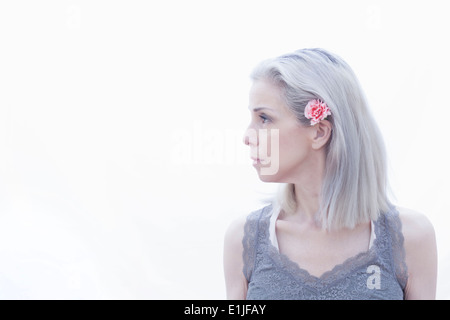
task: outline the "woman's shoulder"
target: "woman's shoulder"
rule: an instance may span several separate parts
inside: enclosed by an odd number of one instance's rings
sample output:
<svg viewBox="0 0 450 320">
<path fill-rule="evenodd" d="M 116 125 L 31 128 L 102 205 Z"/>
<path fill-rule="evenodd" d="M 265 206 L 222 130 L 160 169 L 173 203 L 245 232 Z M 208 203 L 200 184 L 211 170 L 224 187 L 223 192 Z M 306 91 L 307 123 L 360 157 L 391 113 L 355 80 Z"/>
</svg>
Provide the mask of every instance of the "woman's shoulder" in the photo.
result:
<svg viewBox="0 0 450 320">
<path fill-rule="evenodd" d="M 271 205 L 268 205 L 264 207 L 246 214 L 241 215 L 234 219 L 229 225 L 225 237 L 231 239 L 242 238 L 244 231 L 246 225 L 257 225 L 261 218 L 266 216 L 270 213 Z"/>
<path fill-rule="evenodd" d="M 429 265 L 431 269 L 436 262 L 437 256 L 436 240 L 434 228 L 432 224 L 425 214 L 408 208 L 401 207 L 397 207 L 397 209 L 401 223 L 401 229 L 404 241 L 404 247 L 406 254 L 406 263 L 408 267 L 410 275 L 416 270 L 421 270 L 425 265 Z M 428 269 L 426 272 L 430 272 Z"/>
<path fill-rule="evenodd" d="M 402 231 L 404 238 L 405 244 L 418 244 L 423 241 L 429 239 L 433 240 L 435 235 L 433 225 L 425 214 L 408 208 L 402 207 L 396 207 L 398 212 L 401 223 Z"/>
<path fill-rule="evenodd" d="M 226 231 L 225 235 L 225 239 L 230 241 L 235 240 L 242 237 L 244 233 L 244 227 L 247 219 L 247 215 L 241 215 L 233 220 L 229 225 Z"/>
</svg>

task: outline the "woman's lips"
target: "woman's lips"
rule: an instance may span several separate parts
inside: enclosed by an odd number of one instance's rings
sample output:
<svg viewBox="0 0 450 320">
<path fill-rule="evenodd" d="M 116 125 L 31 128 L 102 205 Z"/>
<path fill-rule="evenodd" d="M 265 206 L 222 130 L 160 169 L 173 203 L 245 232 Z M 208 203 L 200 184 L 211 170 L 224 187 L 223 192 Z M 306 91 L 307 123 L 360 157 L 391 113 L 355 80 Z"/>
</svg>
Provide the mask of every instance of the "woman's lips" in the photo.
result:
<svg viewBox="0 0 450 320">
<path fill-rule="evenodd" d="M 266 160 L 263 159 L 262 161 L 260 158 L 253 158 L 252 156 L 251 160 L 253 160 L 253 164 L 254 166 L 257 165 L 266 165 L 268 164 Z"/>
</svg>

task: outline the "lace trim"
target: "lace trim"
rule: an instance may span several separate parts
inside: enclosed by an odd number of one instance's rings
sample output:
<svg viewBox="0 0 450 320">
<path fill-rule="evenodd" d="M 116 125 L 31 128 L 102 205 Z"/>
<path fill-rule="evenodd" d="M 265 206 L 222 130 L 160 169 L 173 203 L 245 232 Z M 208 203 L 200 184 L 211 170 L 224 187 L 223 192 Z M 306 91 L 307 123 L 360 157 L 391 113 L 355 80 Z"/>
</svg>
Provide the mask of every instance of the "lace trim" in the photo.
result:
<svg viewBox="0 0 450 320">
<path fill-rule="evenodd" d="M 408 271 L 405 256 L 404 239 L 402 231 L 402 224 L 400 219 L 398 210 L 394 208 L 385 215 L 387 224 L 388 231 L 387 234 L 390 235 L 390 246 L 389 251 L 391 255 L 391 261 L 392 269 L 396 276 L 399 283 L 403 290 L 405 289 L 407 283 L 408 277 Z"/>
</svg>

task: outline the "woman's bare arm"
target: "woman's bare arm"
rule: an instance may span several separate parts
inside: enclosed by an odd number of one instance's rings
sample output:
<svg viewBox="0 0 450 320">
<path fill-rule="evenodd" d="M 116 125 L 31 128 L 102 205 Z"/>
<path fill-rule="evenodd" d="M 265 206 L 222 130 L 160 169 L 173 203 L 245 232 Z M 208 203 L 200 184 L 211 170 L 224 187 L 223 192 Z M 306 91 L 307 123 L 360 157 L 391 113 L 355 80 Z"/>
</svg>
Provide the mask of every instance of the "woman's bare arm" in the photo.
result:
<svg viewBox="0 0 450 320">
<path fill-rule="evenodd" d="M 242 241 L 244 233 L 245 218 L 242 218 L 233 222 L 229 227 L 225 235 L 224 244 L 224 269 L 227 295 L 227 299 L 237 300 L 238 299 L 245 299 L 247 292 L 247 281 L 243 273 L 243 248 Z"/>
<path fill-rule="evenodd" d="M 404 238 L 404 242 L 406 258 L 406 263 L 408 270 L 408 279 L 405 292 L 405 298 L 409 300 L 417 300 L 421 299 L 428 300 L 435 299 L 436 295 L 437 275 L 437 249 L 434 229 L 431 223 L 424 215 L 408 209 L 403 208 L 399 208 L 400 217 L 402 224 L 402 230 Z"/>
</svg>

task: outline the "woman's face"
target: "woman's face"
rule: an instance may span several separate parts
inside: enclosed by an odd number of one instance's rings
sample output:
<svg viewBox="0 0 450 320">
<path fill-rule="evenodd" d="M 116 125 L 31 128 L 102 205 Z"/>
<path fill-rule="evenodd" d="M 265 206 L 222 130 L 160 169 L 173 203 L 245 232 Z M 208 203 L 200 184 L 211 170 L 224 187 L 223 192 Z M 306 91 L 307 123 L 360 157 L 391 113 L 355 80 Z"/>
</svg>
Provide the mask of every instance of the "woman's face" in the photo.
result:
<svg viewBox="0 0 450 320">
<path fill-rule="evenodd" d="M 257 80 L 253 84 L 250 90 L 249 99 L 249 109 L 251 113 L 251 122 L 244 136 L 244 143 L 250 147 L 250 153 L 253 160 L 253 165 L 257 171 L 261 181 L 272 182 L 296 183 L 295 177 L 304 172 L 310 165 L 314 165 L 312 154 L 313 152 L 312 144 L 313 128 L 301 125 L 294 114 L 287 106 L 282 95 L 282 90 L 267 80 Z"/>
</svg>

